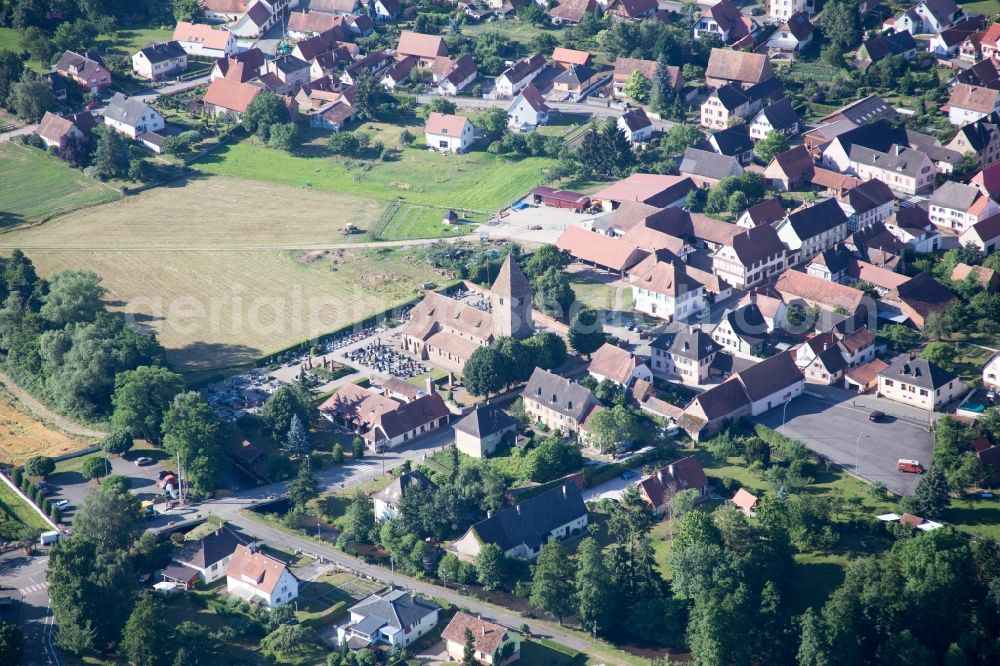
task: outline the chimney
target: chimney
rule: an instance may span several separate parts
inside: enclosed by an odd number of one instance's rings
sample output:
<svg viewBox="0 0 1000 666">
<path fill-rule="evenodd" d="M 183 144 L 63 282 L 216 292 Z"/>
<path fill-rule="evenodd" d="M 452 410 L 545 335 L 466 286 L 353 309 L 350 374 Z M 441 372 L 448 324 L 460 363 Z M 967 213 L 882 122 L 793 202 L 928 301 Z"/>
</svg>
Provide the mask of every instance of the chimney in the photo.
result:
<svg viewBox="0 0 1000 666">
<path fill-rule="evenodd" d="M 521 515 L 520 508 L 520 504 L 516 504 L 515 507 L 516 512 L 518 515 L 519 516 Z"/>
<path fill-rule="evenodd" d="M 674 477 L 674 465 L 670 463 L 667 467 L 668 473 L 671 477 Z"/>
<path fill-rule="evenodd" d="M 567 485 L 563 484 L 562 489 L 563 498 L 566 499 L 568 494 L 567 487 Z"/>
<path fill-rule="evenodd" d="M 662 469 L 661 469 L 657 471 L 656 475 L 659 482 L 662 485 L 664 482 Z"/>
<path fill-rule="evenodd" d="M 429 395 L 435 393 L 435 385 L 431 377 L 427 377 L 425 381 L 426 383 L 426 393 Z"/>
<path fill-rule="evenodd" d="M 487 517 L 488 519 L 493 517 L 493 510 L 487 510 Z"/>
</svg>

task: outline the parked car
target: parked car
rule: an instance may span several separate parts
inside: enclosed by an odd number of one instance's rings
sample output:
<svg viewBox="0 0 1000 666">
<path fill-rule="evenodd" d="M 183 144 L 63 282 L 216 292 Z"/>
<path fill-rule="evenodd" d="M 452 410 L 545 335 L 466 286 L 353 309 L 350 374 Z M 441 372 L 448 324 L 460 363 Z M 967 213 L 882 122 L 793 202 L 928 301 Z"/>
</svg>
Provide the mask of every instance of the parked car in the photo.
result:
<svg viewBox="0 0 1000 666">
<path fill-rule="evenodd" d="M 154 460 L 147 456 L 141 456 L 134 461 L 135 466 L 145 466 L 153 464 Z"/>
<path fill-rule="evenodd" d="M 626 470 L 621 474 L 621 478 L 624 480 L 629 480 L 635 477 L 635 473 L 634 472 L 630 470 Z"/>
<path fill-rule="evenodd" d="M 158 473 L 158 480 L 161 480 L 168 476 L 174 475 L 173 471 L 167 470 L 160 470 Z"/>
<path fill-rule="evenodd" d="M 70 501 L 66 499 L 62 499 L 54 503 L 54 505 L 61 510 L 65 510 L 71 508 L 72 505 Z"/>
<path fill-rule="evenodd" d="M 907 473 L 923 474 L 926 471 L 918 460 L 906 459 L 899 459 L 897 462 L 897 471 Z"/>
<path fill-rule="evenodd" d="M 870 421 L 878 423 L 882 421 L 885 417 L 884 413 L 876 410 L 870 413 L 868 417 Z"/>
</svg>

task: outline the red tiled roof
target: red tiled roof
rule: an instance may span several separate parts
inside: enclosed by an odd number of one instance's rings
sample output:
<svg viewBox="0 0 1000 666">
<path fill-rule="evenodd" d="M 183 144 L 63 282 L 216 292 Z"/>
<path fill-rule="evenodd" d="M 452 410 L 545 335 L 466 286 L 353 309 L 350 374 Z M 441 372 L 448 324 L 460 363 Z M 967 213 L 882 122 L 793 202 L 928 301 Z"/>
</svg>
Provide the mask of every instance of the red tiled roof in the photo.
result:
<svg viewBox="0 0 1000 666">
<path fill-rule="evenodd" d="M 203 98 L 204 103 L 216 106 L 239 113 L 245 113 L 252 100 L 263 90 L 255 86 L 223 78 L 218 78 L 211 82 Z"/>
<path fill-rule="evenodd" d="M 574 226 L 568 226 L 557 241 L 556 246 L 561 250 L 565 250 L 578 259 L 620 272 L 629 268 L 642 259 L 646 253 L 634 244 L 621 239 L 606 236 Z"/>
<path fill-rule="evenodd" d="M 476 652 L 493 656 L 508 631 L 504 626 L 458 611 L 441 634 L 442 638 L 453 643 L 464 645 L 466 640 L 466 630 L 471 631 L 474 638 L 474 644 Z"/>
<path fill-rule="evenodd" d="M 433 112 L 429 114 L 425 127 L 426 133 L 460 137 L 465 126 L 468 121 L 466 117 L 456 115 Z"/>
</svg>

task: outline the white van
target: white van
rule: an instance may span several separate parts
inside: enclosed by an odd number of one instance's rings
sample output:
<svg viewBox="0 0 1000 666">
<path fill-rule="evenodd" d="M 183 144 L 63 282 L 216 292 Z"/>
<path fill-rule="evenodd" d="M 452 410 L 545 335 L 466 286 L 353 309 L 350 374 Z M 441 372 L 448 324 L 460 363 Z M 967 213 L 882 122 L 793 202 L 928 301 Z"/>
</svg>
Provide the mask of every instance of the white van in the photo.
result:
<svg viewBox="0 0 1000 666">
<path fill-rule="evenodd" d="M 60 532 L 56 531 L 50 531 L 40 534 L 40 545 L 45 546 L 50 545 L 55 543 L 59 540 L 60 536 Z"/>
</svg>

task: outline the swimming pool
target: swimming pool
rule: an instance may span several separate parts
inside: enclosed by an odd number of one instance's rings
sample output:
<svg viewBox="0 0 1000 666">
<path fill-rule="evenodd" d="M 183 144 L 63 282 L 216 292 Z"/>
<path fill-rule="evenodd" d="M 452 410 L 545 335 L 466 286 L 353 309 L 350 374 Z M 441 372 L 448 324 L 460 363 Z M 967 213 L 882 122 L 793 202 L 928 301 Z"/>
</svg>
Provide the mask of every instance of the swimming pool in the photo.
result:
<svg viewBox="0 0 1000 666">
<path fill-rule="evenodd" d="M 986 405 L 979 402 L 974 401 L 972 402 L 967 402 L 962 404 L 960 408 L 972 412 L 979 413 L 985 411 Z"/>
</svg>

